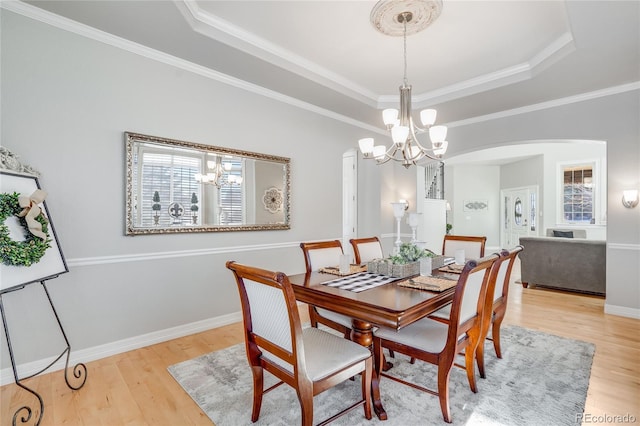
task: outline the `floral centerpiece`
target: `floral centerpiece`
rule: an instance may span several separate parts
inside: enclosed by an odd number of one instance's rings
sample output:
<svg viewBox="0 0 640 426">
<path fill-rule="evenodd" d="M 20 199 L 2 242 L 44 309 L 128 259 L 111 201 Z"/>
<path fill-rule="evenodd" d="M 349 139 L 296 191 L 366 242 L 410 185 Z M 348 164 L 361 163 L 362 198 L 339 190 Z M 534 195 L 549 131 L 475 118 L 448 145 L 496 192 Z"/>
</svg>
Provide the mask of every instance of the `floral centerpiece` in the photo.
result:
<svg viewBox="0 0 640 426">
<path fill-rule="evenodd" d="M 400 247 L 398 253 L 389 257 L 381 261 L 373 262 L 368 264 L 368 271 L 398 277 L 405 277 L 419 274 L 420 270 L 419 264 L 419 260 L 426 257 L 432 257 L 436 256 L 433 252 L 420 248 L 416 245 L 411 243 L 403 243 Z"/>
</svg>

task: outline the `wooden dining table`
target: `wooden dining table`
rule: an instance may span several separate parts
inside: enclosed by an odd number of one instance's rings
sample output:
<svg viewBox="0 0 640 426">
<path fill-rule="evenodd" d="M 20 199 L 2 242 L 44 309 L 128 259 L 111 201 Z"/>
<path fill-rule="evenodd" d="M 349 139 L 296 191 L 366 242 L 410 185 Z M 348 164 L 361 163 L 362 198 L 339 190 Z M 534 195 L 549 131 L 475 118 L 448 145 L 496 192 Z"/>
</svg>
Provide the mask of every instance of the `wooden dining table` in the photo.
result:
<svg viewBox="0 0 640 426">
<path fill-rule="evenodd" d="M 333 287 L 322 284 L 340 277 L 332 274 L 320 272 L 313 272 L 304 274 L 290 275 L 289 279 L 291 283 L 297 300 L 304 303 L 336 312 L 352 318 L 351 340 L 372 349 L 374 327 L 386 327 L 398 330 L 425 317 L 452 302 L 455 286 L 441 292 L 436 292 L 403 287 L 397 284 L 412 277 L 410 277 L 358 292 Z M 380 399 L 379 378 L 374 368 L 371 390 L 374 410 L 379 419 L 386 420 L 387 416 Z M 434 275 L 444 275 L 457 280 L 457 275 L 443 274 L 434 269 Z"/>
</svg>

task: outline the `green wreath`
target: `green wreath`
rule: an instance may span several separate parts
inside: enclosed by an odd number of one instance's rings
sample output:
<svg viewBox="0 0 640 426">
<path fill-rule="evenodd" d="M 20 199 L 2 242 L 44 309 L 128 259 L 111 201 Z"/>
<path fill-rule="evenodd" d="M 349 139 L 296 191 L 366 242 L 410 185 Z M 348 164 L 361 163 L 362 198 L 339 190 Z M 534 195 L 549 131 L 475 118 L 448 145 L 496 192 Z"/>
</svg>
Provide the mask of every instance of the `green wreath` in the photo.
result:
<svg viewBox="0 0 640 426">
<path fill-rule="evenodd" d="M 25 240 L 21 241 L 15 241 L 10 238 L 9 229 L 5 222 L 8 217 L 18 215 L 22 210 L 18 200 L 19 194 L 14 192 L 13 194 L 6 193 L 0 194 L 0 255 L 3 264 L 15 266 L 29 266 L 40 261 L 46 251 L 50 246 L 50 241 L 48 231 L 48 222 L 42 213 L 34 219 L 42 224 L 42 232 L 48 237 L 44 240 L 34 235 L 28 230 L 28 226 L 24 217 L 18 217 L 19 221 L 25 232 Z"/>
</svg>

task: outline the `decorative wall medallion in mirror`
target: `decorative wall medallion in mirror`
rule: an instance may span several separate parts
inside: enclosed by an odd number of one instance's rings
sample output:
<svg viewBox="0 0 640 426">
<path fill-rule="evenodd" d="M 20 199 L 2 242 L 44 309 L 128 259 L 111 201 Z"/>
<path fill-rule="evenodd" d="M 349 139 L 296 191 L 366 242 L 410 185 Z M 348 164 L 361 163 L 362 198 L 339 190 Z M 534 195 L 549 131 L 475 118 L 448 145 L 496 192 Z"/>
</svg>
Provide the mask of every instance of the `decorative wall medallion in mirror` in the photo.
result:
<svg viewBox="0 0 640 426">
<path fill-rule="evenodd" d="M 126 165 L 126 235 L 234 231 L 278 230 L 290 229 L 290 158 L 150 136 L 125 131 Z M 279 208 L 263 208 L 266 193 L 272 193 Z"/>
</svg>

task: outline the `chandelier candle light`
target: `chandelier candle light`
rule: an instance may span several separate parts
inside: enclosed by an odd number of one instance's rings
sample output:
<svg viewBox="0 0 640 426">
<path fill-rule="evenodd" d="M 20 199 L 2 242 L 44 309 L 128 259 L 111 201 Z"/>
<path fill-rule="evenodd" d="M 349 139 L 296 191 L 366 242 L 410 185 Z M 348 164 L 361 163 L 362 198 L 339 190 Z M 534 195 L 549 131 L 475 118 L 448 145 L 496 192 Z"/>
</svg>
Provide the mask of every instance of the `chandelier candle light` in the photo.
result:
<svg viewBox="0 0 640 426">
<path fill-rule="evenodd" d="M 383 121 L 392 138 L 392 145 L 388 148 L 384 145 L 374 145 L 374 138 L 364 138 L 359 140 L 359 147 L 365 159 L 376 159 L 378 165 L 391 160 L 402 163 L 406 168 L 424 158 L 440 161 L 447 149 L 448 142 L 446 141 L 447 127 L 442 125 L 434 125 L 437 113 L 436 109 L 425 109 L 420 112 L 420 121 L 424 127 L 420 127 L 414 124 L 412 116 L 411 97 L 412 86 L 408 84 L 407 73 L 407 34 L 414 34 L 424 29 L 437 19 L 442 9 L 442 0 L 414 0 L 410 1 L 390 0 L 382 0 L 375 5 L 370 16 L 371 22 L 378 31 L 391 36 L 403 35 L 404 45 L 404 76 L 403 83 L 400 87 L 400 110 L 394 109 L 384 109 L 383 114 Z M 418 141 L 417 135 L 428 131 L 431 142 L 431 147 L 427 148 Z M 399 34 L 399 27 L 403 30 Z"/>
<path fill-rule="evenodd" d="M 230 173 L 232 169 L 232 164 L 229 162 L 222 162 L 222 158 L 216 155 L 214 160 L 207 161 L 207 166 L 208 172 L 205 174 L 195 174 L 196 181 L 207 184 L 212 184 L 219 188 L 227 184 L 241 184 L 243 180 L 242 176 L 237 176 Z M 226 180 L 224 179 L 226 173 Z"/>
</svg>

